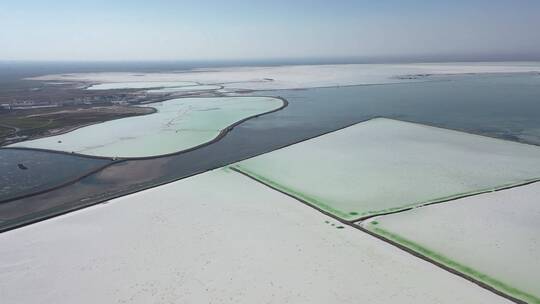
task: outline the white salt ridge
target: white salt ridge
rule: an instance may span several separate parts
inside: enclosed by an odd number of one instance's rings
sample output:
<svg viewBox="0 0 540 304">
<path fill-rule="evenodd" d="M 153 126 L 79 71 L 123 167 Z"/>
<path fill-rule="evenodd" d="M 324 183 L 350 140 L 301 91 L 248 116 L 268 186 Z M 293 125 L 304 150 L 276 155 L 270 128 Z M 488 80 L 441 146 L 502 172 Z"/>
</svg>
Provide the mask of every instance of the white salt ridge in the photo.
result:
<svg viewBox="0 0 540 304">
<path fill-rule="evenodd" d="M 428 207 L 417 208 L 410 211 L 374 218 L 378 225 L 362 224 L 369 229 L 378 227 L 407 239 L 482 273 L 535 296 L 540 300 L 540 264 L 538 260 L 540 256 L 540 207 L 538 200 L 540 196 L 540 182 L 497 192 L 482 194 Z M 525 297 L 524 301 L 532 301 Z"/>
<path fill-rule="evenodd" d="M 536 62 L 514 63 L 494 62 L 492 63 L 440 63 L 418 64 L 352 64 L 330 65 L 307 65 L 264 67 L 235 67 L 204 69 L 196 69 L 179 73 L 170 72 L 166 73 L 144 73 L 140 74 L 128 73 L 88 73 L 49 75 L 33 78 L 39 80 L 109 82 L 146 81 L 193 81 L 208 84 L 216 84 L 223 83 L 226 89 L 251 89 L 258 90 L 304 88 L 351 85 L 380 84 L 413 81 L 418 81 L 413 79 L 399 79 L 400 76 L 417 75 L 455 75 L 475 73 L 517 73 L 540 72 L 540 63 Z"/>
<path fill-rule="evenodd" d="M 191 81 L 134 81 L 132 82 L 120 82 L 106 83 L 96 84 L 91 86 L 86 89 L 89 90 L 100 90 L 123 89 L 133 89 L 156 88 L 178 87 L 185 86 L 193 86 L 198 84 Z"/>
<path fill-rule="evenodd" d="M 116 199 L 106 204 L 89 208 L 15 230 L 0 234 L 0 292 L 3 304 L 29 303 L 236 303 L 507 303 L 507 301 L 457 276 L 453 275 L 355 229 L 337 229 L 324 222 L 333 220 L 283 195 L 234 172 L 217 170 L 146 191 Z"/>
<path fill-rule="evenodd" d="M 217 137 L 221 131 L 233 124 L 245 118 L 277 109 L 283 105 L 282 100 L 268 97 L 221 97 L 217 98 L 187 98 L 175 99 L 146 105 L 157 109 L 157 113 L 147 115 L 114 120 L 85 127 L 60 135 L 25 141 L 10 145 L 12 147 L 40 148 L 68 152 L 75 152 L 88 155 L 111 157 L 147 157 L 173 153 L 200 145 L 210 141 Z"/>
<path fill-rule="evenodd" d="M 215 85 L 198 85 L 196 86 L 174 87 L 158 89 L 150 90 L 146 91 L 151 94 L 176 93 L 174 92 L 188 92 L 217 90 L 221 88 L 221 86 Z"/>
<path fill-rule="evenodd" d="M 519 183 L 540 177 L 540 147 L 528 145 L 401 121 L 379 118 L 362 123 L 303 142 L 237 163 L 236 167 L 257 177 L 275 184 L 283 190 L 300 197 L 321 208 L 345 219 L 356 219 L 363 216 L 396 210 L 459 195 L 495 188 L 509 184 Z"/>
</svg>

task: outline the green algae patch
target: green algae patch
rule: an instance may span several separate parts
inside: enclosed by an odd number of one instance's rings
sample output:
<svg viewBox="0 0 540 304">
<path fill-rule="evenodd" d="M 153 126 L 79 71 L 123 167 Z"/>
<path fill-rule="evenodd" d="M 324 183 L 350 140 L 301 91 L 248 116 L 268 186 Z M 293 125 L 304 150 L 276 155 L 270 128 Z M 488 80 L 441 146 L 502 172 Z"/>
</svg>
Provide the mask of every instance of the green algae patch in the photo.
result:
<svg viewBox="0 0 540 304">
<path fill-rule="evenodd" d="M 275 181 L 269 179 L 263 176 L 250 171 L 246 169 L 239 165 L 231 166 L 241 172 L 260 182 L 278 190 L 296 198 L 312 205 L 330 213 L 341 218 L 348 219 L 353 219 L 348 213 L 340 211 L 340 210 L 333 208 L 329 205 L 324 203 L 321 199 L 301 192 L 289 187 L 283 185 Z"/>
<path fill-rule="evenodd" d="M 395 233 L 390 232 L 378 226 L 376 222 L 372 222 L 365 225 L 365 228 L 381 236 L 404 246 L 422 255 L 434 260 L 462 273 L 467 275 L 492 287 L 497 290 L 530 303 L 540 303 L 540 298 L 536 296 L 521 290 L 502 281 L 481 272 L 469 266 L 463 264 L 442 254 L 428 248 L 418 243 L 414 242 Z"/>
<path fill-rule="evenodd" d="M 384 215 L 358 223 L 375 233 L 440 262 L 457 271 L 474 278 L 502 292 L 531 303 L 539 303 L 540 293 L 538 286 L 540 279 L 540 264 L 538 260 L 540 253 L 540 205 L 537 200 L 540 195 L 540 181 L 499 191 L 491 191 L 454 200 L 448 203 L 421 207 L 399 213 Z"/>
</svg>

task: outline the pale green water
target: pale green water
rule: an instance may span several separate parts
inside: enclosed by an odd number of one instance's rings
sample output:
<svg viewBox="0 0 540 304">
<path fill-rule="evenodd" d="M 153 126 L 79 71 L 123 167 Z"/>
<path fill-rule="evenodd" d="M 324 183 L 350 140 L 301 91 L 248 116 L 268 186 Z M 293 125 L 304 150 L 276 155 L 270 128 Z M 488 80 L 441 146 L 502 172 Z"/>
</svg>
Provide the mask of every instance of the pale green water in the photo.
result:
<svg viewBox="0 0 540 304">
<path fill-rule="evenodd" d="M 454 304 L 459 303 L 490 304 L 506 303 L 503 299 L 457 277 L 383 243 L 368 235 L 351 228 L 337 229 L 325 223 L 335 220 L 315 212 L 292 199 L 233 172 L 214 170 L 179 181 L 116 199 L 104 204 L 31 225 L 19 230 L 0 234 L 0 246 L 2 303 L 34 303 L 46 297 L 48 303 L 62 304 L 81 303 L 116 303 L 131 299 L 136 303 L 148 303 L 151 298 L 177 303 L 420 303 Z M 362 272 L 353 279 L 351 273 L 357 270 Z"/>
<path fill-rule="evenodd" d="M 436 200 L 540 177 L 540 147 L 410 123 L 381 118 L 358 124 L 348 128 L 243 161 L 236 164 L 239 169 L 263 181 L 283 190 L 344 219 L 353 219 L 368 215 L 391 211 Z"/>
<path fill-rule="evenodd" d="M 69 152 L 75 152 L 88 155 L 112 157 L 146 157 L 173 153 L 199 145 L 214 139 L 225 128 L 244 118 L 276 109 L 282 106 L 283 102 L 279 99 L 267 97 L 223 97 L 219 98 L 188 98 L 176 99 L 149 105 L 157 109 L 157 113 L 143 116 L 120 119 L 86 127 L 61 135 L 18 143 L 11 146 L 47 149 Z"/>
<path fill-rule="evenodd" d="M 500 290 L 531 303 L 540 303 L 540 290 L 537 285 L 540 280 L 540 264 L 538 260 L 540 253 L 540 205 L 537 200 L 540 195 L 540 182 L 528 185 L 469 197 L 442 204 L 428 206 L 390 215 L 377 217 L 372 221 L 361 223 L 365 227 L 449 266 L 476 278 Z"/>
</svg>

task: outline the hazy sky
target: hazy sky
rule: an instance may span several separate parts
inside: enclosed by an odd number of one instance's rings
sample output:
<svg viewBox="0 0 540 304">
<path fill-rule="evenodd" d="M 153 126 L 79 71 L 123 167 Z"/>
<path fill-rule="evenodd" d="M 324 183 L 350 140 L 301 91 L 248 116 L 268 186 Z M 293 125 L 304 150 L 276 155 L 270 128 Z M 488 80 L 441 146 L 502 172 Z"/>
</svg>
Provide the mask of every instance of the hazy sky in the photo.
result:
<svg viewBox="0 0 540 304">
<path fill-rule="evenodd" d="M 0 60 L 198 60 L 315 57 L 383 56 L 451 54 L 519 54 L 540 55 L 540 0 L 455 0 L 435 1 L 379 0 L 375 1 L 349 0 L 323 1 L 315 0 L 217 1 L 209 0 L 187 1 L 157 0 L 84 0 L 0 0 Z"/>
</svg>

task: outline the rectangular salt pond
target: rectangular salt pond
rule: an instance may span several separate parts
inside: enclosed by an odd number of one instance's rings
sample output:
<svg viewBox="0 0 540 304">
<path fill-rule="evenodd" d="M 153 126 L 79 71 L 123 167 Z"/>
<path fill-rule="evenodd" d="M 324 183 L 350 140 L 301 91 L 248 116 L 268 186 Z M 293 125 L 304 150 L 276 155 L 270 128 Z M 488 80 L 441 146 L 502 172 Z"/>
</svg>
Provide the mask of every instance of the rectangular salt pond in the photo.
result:
<svg viewBox="0 0 540 304">
<path fill-rule="evenodd" d="M 508 303 L 505 300 L 471 283 L 401 251 L 353 228 L 337 229 L 329 223 L 335 221 L 299 203 L 293 199 L 231 171 L 221 169 L 209 172 L 52 219 L 0 234 L 0 291 L 3 303 L 154 303 L 337 303 Z"/>
<path fill-rule="evenodd" d="M 347 220 L 398 210 L 427 203 L 519 183 L 540 177 L 540 147 L 512 142 L 406 122 L 380 118 L 365 122 L 294 145 L 237 163 L 232 166 L 269 185 L 302 199 L 319 208 Z"/>
<path fill-rule="evenodd" d="M 173 153 L 200 145 L 215 139 L 222 130 L 243 119 L 277 109 L 283 106 L 283 100 L 267 97 L 219 97 L 217 98 L 184 98 L 146 105 L 157 109 L 157 113 L 147 115 L 114 120 L 81 128 L 65 134 L 17 143 L 10 146 L 20 147 L 37 148 L 79 153 L 88 155 L 110 157 L 147 157 Z"/>
<path fill-rule="evenodd" d="M 156 88 L 178 87 L 185 86 L 191 86 L 198 85 L 198 83 L 190 81 L 142 81 L 138 82 L 121 82 L 105 83 L 93 85 L 87 88 L 87 90 L 101 90 L 124 89 L 133 89 Z"/>
<path fill-rule="evenodd" d="M 493 287 L 530 303 L 540 303 L 540 233 L 540 205 L 538 199 L 540 195 L 540 182 L 528 185 L 465 198 L 441 204 L 419 208 L 392 215 L 377 217 L 362 224 L 367 229 L 395 241 L 451 267 L 478 279 Z"/>
</svg>

